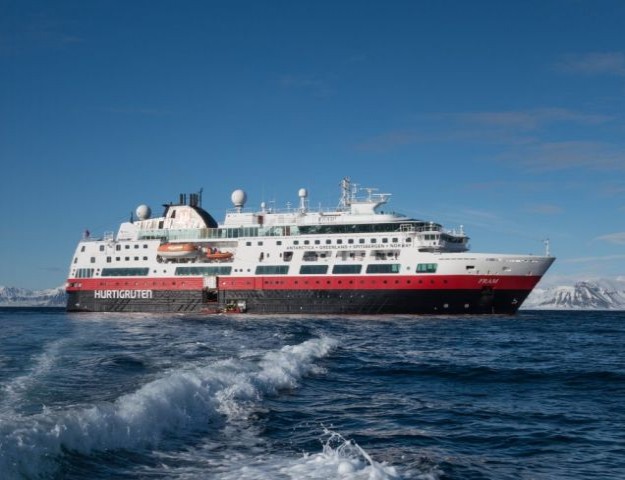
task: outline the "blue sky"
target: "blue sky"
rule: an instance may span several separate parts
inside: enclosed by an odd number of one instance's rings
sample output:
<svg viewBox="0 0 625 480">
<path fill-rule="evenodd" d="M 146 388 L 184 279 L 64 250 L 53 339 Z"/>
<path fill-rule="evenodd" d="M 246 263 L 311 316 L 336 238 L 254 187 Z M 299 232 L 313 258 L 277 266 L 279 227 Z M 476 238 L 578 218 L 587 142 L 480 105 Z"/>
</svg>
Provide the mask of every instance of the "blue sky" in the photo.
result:
<svg viewBox="0 0 625 480">
<path fill-rule="evenodd" d="M 81 1 L 0 0 L 0 198 L 4 212 L 0 228 L 0 285 L 41 288 L 63 285 L 76 242 L 87 227 L 95 236 L 116 229 L 139 204 L 148 203 L 160 215 L 162 203 L 176 200 L 179 193 L 204 189 L 202 205 L 220 221 L 235 188 L 246 189 L 249 207 L 258 207 L 261 201 L 296 205 L 298 188 L 308 187 L 311 205 L 337 205 L 341 177 L 394 194 L 388 208 L 452 227 L 465 226 L 474 251 L 542 253 L 546 237 L 558 259 L 544 280 L 546 284 L 591 277 L 625 276 L 625 2 L 593 0 L 489 1 Z"/>
</svg>

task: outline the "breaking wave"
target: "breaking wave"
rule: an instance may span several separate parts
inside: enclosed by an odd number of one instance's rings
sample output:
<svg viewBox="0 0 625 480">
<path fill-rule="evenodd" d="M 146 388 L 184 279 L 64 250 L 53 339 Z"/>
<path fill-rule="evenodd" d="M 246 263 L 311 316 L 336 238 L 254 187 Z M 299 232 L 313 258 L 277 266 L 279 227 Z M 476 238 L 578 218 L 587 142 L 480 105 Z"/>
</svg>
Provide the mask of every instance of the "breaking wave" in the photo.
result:
<svg viewBox="0 0 625 480">
<path fill-rule="evenodd" d="M 171 435 L 196 430 L 204 432 L 231 422 L 247 419 L 264 397 L 274 395 L 280 390 L 296 388 L 302 376 L 323 372 L 314 362 L 327 355 L 336 345 L 336 340 L 325 337 L 306 341 L 298 345 L 288 346 L 265 354 L 255 360 L 250 358 L 221 360 L 205 366 L 188 366 L 174 370 L 130 393 L 119 397 L 116 401 L 65 409 L 46 409 L 41 413 L 29 416 L 5 412 L 0 415 L 0 470 L 6 478 L 41 478 L 58 469 L 58 459 L 67 452 L 87 455 L 93 452 L 120 449 L 134 449 L 157 445 L 166 433 Z M 46 361 L 42 359 L 41 365 L 44 370 Z"/>
</svg>

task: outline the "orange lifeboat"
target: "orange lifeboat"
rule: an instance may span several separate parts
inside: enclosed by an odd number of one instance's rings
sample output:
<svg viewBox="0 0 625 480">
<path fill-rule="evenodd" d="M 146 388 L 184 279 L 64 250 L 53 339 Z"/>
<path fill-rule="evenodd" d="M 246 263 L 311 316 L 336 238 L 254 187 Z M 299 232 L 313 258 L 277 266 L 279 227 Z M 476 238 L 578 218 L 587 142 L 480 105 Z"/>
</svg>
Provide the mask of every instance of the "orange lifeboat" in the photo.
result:
<svg viewBox="0 0 625 480">
<path fill-rule="evenodd" d="M 233 257 L 233 253 L 229 252 L 223 252 L 214 247 L 207 247 L 202 250 L 205 252 L 205 259 L 208 261 L 227 261 Z"/>
<path fill-rule="evenodd" d="M 158 254 L 163 258 L 169 258 L 167 259 L 176 258 L 176 259 L 183 258 L 189 258 L 194 257 L 198 255 L 198 251 L 196 245 L 191 243 L 166 243 L 158 246 Z"/>
<path fill-rule="evenodd" d="M 222 252 L 216 251 L 218 252 L 208 253 L 206 255 L 206 259 L 210 261 L 225 261 L 231 259 L 234 255 L 230 252 Z"/>
</svg>

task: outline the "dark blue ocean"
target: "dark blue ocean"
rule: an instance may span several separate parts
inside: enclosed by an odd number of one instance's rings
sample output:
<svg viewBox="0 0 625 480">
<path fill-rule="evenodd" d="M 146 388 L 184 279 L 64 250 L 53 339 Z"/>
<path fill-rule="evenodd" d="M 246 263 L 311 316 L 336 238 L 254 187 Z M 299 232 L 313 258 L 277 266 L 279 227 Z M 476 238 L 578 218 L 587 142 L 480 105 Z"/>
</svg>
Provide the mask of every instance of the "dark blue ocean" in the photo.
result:
<svg viewBox="0 0 625 480">
<path fill-rule="evenodd" d="M 95 314 L 68 314 L 61 310 L 31 309 L 0 309 L 0 479 L 613 479 L 625 479 L 625 313 L 565 312 L 521 312 L 515 316 L 419 317 L 292 317 Z"/>
</svg>

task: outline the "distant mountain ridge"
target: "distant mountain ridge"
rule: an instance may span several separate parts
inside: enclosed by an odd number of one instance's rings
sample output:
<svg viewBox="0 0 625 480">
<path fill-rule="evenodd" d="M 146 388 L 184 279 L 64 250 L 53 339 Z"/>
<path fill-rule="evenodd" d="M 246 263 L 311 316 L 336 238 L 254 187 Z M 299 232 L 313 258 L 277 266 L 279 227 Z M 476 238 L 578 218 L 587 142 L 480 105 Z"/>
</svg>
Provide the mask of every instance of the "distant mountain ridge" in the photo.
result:
<svg viewBox="0 0 625 480">
<path fill-rule="evenodd" d="M 558 286 L 547 288 L 536 288 L 530 295 L 523 304 L 522 309 L 580 310 L 625 310 L 625 280 L 600 279 L 598 280 L 580 281 L 571 286 Z M 66 295 L 64 285 L 52 289 L 36 290 L 14 287 L 6 287 L 0 286 L 0 307 L 64 307 L 66 303 Z"/>
<path fill-rule="evenodd" d="M 523 304 L 522 309 L 581 310 L 625 310 L 625 281 L 618 279 L 614 280 L 608 279 L 600 279 L 598 280 L 580 281 L 571 286 L 558 286 L 544 289 L 536 288 L 529 296 Z"/>
<path fill-rule="evenodd" d="M 0 307 L 64 307 L 66 304 L 66 295 L 64 286 L 42 290 L 33 290 L 15 287 L 8 287 L 0 286 Z"/>
</svg>

